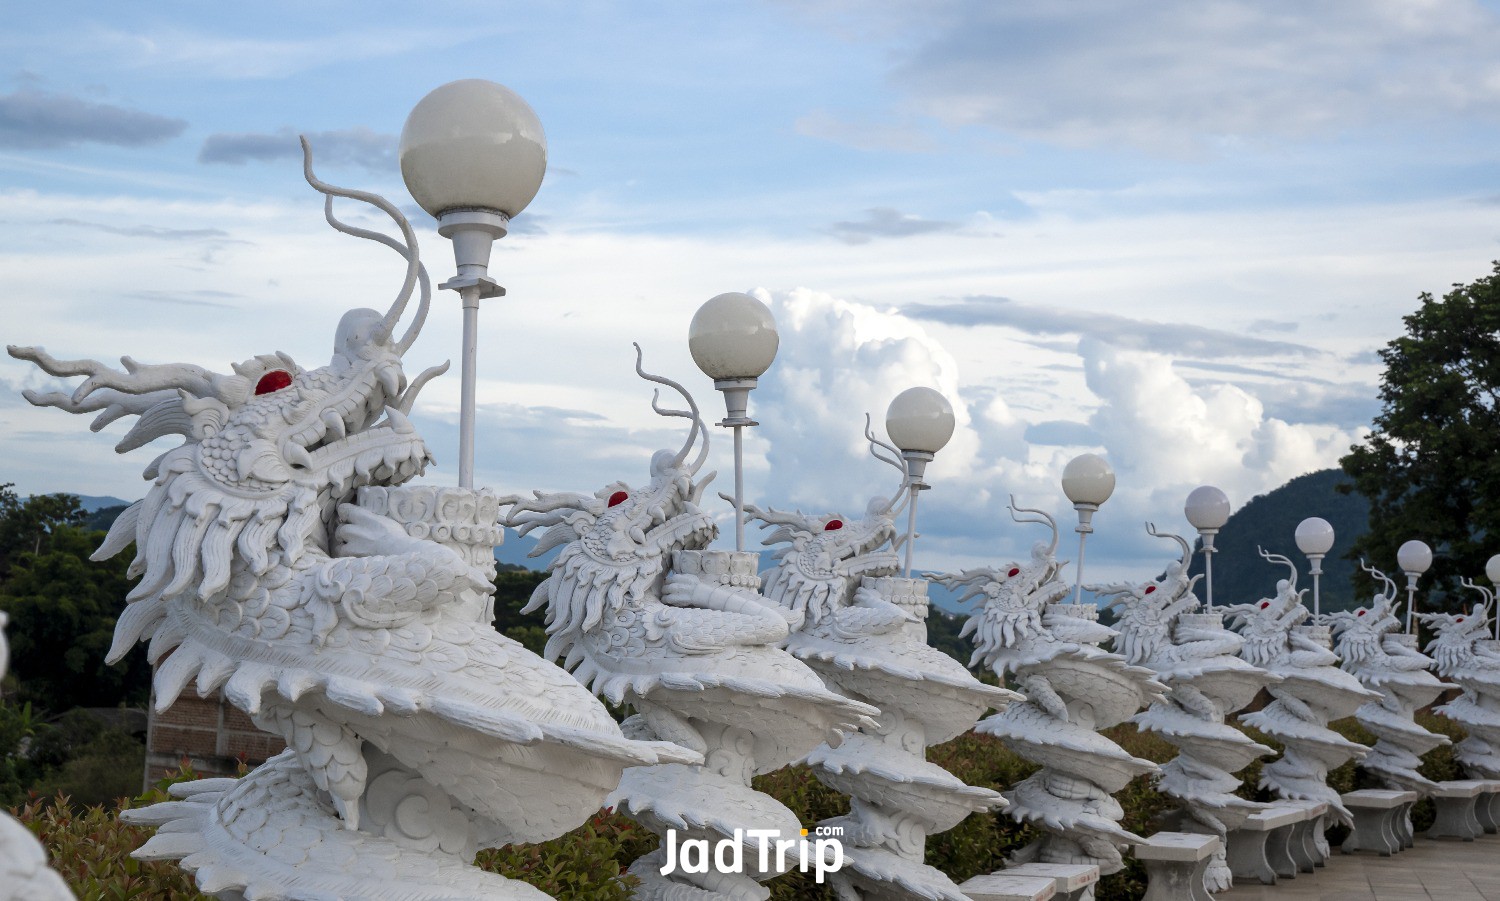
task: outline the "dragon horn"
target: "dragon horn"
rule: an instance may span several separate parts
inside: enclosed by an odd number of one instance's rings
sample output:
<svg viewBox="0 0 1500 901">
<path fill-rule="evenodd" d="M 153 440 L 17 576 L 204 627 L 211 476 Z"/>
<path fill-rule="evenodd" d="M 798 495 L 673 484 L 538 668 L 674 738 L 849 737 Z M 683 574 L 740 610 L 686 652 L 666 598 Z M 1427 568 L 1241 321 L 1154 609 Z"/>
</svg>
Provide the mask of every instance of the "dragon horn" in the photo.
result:
<svg viewBox="0 0 1500 901">
<path fill-rule="evenodd" d="M 313 172 L 311 146 L 306 136 L 300 136 L 304 160 L 304 176 L 312 187 L 325 195 L 325 217 L 332 227 L 341 232 L 379 242 L 396 250 L 407 262 L 406 274 L 401 290 L 374 337 L 377 342 L 387 341 L 392 335 L 418 282 L 422 285 L 422 295 L 416 319 L 397 345 L 398 355 L 404 352 L 414 340 L 427 314 L 430 298 L 430 285 L 425 269 L 420 262 L 416 236 L 406 217 L 389 201 L 373 193 L 332 186 L 318 179 Z M 383 234 L 353 227 L 339 221 L 333 216 L 332 201 L 335 196 L 367 202 L 389 215 L 400 230 L 405 241 L 404 245 Z"/>
<path fill-rule="evenodd" d="M 706 459 L 709 448 L 708 434 L 696 402 L 685 388 L 673 380 L 646 372 L 643 368 L 643 351 L 638 343 L 633 343 L 637 356 L 635 370 L 638 376 L 648 381 L 669 387 L 678 392 L 686 401 L 690 411 L 666 410 L 657 405 L 658 394 L 653 396 L 652 406 L 654 411 L 663 416 L 687 418 L 691 419 L 693 424 L 685 444 L 673 459 L 672 465 L 674 469 L 683 465 L 701 431 L 703 438 L 702 446 L 698 456 L 688 471 L 695 475 Z"/>
<path fill-rule="evenodd" d="M 1185 567 L 1191 563 L 1192 551 L 1191 547 L 1183 537 L 1174 533 L 1158 532 L 1153 523 L 1147 522 L 1146 527 L 1147 533 L 1154 537 L 1165 538 L 1172 539 L 1178 543 L 1182 550 L 1182 561 Z"/>
<path fill-rule="evenodd" d="M 1289 587 L 1295 592 L 1298 573 L 1295 565 L 1290 559 L 1283 555 L 1269 553 L 1259 546 L 1256 547 L 1260 555 L 1269 562 L 1274 563 L 1282 563 L 1288 566 L 1290 574 Z"/>
<path fill-rule="evenodd" d="M 864 434 L 868 442 L 871 455 L 880 461 L 894 467 L 901 475 L 901 481 L 883 512 L 888 514 L 893 512 L 902 501 L 910 476 L 907 464 L 897 447 L 878 438 L 873 433 L 871 416 L 867 411 Z M 889 456 L 881 452 L 882 449 L 888 452 Z"/>
<path fill-rule="evenodd" d="M 1049 556 L 1054 555 L 1058 546 L 1060 535 L 1054 518 L 1043 510 L 1018 507 L 1015 496 L 1011 494 L 1008 506 L 1013 520 L 1019 523 L 1030 523 L 1045 524 L 1049 526 L 1052 532 L 1052 538 L 1048 552 Z M 1020 518 L 1016 513 L 1029 513 L 1036 514 L 1042 518 Z"/>
</svg>

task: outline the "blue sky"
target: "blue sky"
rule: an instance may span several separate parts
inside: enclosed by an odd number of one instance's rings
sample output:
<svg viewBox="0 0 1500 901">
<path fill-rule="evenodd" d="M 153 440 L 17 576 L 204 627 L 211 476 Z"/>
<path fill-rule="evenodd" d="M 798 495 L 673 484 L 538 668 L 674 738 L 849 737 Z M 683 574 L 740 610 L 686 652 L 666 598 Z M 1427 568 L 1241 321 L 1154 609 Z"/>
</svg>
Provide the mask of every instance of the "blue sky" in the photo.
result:
<svg viewBox="0 0 1500 901">
<path fill-rule="evenodd" d="M 651 367 L 686 380 L 708 407 L 719 402 L 685 353 L 686 324 L 701 301 L 727 290 L 760 290 L 778 315 L 784 349 L 751 403 L 763 425 L 750 440 L 749 492 L 758 503 L 855 511 L 889 480 L 860 450 L 861 419 L 911 383 L 938 386 L 959 405 L 960 432 L 931 469 L 939 487 L 923 499 L 923 566 L 971 565 L 1022 554 L 1034 536 L 1005 519 L 1005 496 L 1064 511 L 1056 480 L 1066 459 L 1086 450 L 1106 453 L 1121 477 L 1089 555 L 1100 577 L 1159 571 L 1163 553 L 1140 522 L 1182 528 L 1181 498 L 1204 481 L 1222 485 L 1237 505 L 1303 472 L 1333 464 L 1377 412 L 1378 348 L 1398 332 L 1418 293 L 1486 275 L 1500 239 L 1500 8 L 1479 2 L 1033 2 L 813 2 L 696 4 L 12 4 L 0 11 L 0 337 L 72 356 L 194 362 L 212 368 L 277 348 L 319 366 L 343 308 L 386 304 L 401 275 L 390 253 L 331 233 L 299 171 L 295 134 L 311 135 L 324 179 L 384 193 L 412 212 L 393 154 L 405 112 L 432 87 L 459 77 L 489 77 L 527 97 L 549 133 L 549 172 L 540 194 L 496 252 L 494 270 L 511 295 L 483 310 L 479 480 L 499 490 L 584 489 L 643 477 L 651 449 L 677 441 L 630 376 L 630 340 L 642 341 Z M 18 489 L 140 497 L 146 450 L 122 460 L 71 416 L 23 406 L 17 392 L 46 380 L 10 359 L 0 361 L 0 443 Z M 434 384 L 416 420 L 443 464 L 431 478 L 453 479 L 457 382 Z M 444 296 L 410 358 L 413 370 L 458 353 L 457 304 Z M 452 270 L 447 244 L 418 216 L 425 258 L 439 280 Z M 717 442 L 714 464 L 728 472 L 727 441 Z"/>
</svg>

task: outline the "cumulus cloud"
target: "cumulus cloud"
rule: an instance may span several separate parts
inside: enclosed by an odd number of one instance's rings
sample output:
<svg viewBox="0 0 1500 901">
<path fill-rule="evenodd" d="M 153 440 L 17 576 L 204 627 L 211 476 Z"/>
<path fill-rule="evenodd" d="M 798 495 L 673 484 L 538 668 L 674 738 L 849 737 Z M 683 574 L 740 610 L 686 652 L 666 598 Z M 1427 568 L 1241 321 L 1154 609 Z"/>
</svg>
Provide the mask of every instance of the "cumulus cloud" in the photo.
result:
<svg viewBox="0 0 1500 901">
<path fill-rule="evenodd" d="M 1029 305 L 1003 297 L 974 296 L 952 304 L 909 304 L 902 311 L 911 318 L 961 326 L 1005 326 L 1033 334 L 1073 334 L 1104 337 L 1121 346 L 1147 350 L 1171 349 L 1174 353 L 1220 357 L 1271 356 L 1311 357 L 1320 354 L 1315 348 L 1295 343 L 1254 338 L 1232 332 L 1184 323 L 1166 323 L 1125 317 L 1113 314 Z"/>
<path fill-rule="evenodd" d="M 888 207 L 866 209 L 864 219 L 839 221 L 830 225 L 829 232 L 847 244 L 863 244 L 879 238 L 900 238 L 958 231 L 963 227 L 962 223 L 951 221 L 929 220 Z"/>
<path fill-rule="evenodd" d="M 377 171 L 393 171 L 396 166 L 397 138 L 392 135 L 380 134 L 362 126 L 341 130 L 305 133 L 312 147 L 316 160 L 337 165 L 351 165 Z M 301 160 L 302 153 L 297 131 L 289 127 L 284 127 L 274 133 L 215 133 L 206 138 L 198 155 L 199 163 L 242 165 L 248 162 L 260 162 L 287 159 Z"/>
<path fill-rule="evenodd" d="M 1168 554 L 1139 527 L 1148 518 L 1168 528 L 1187 528 L 1179 521 L 1182 499 L 1198 484 L 1217 483 L 1239 504 L 1306 472 L 1331 466 L 1364 432 L 1324 421 L 1295 423 L 1273 416 L 1260 398 L 1245 389 L 1222 383 L 1195 384 L 1176 372 L 1170 357 L 1088 337 L 1075 348 L 1094 404 L 1084 422 L 1015 411 L 991 388 L 966 384 L 953 357 L 915 321 L 901 314 L 802 289 L 761 297 L 773 306 L 783 338 L 781 356 L 762 382 L 754 404 L 764 412 L 757 437 L 767 444 L 766 500 L 775 505 L 856 513 L 871 495 L 890 491 L 892 474 L 869 458 L 861 435 L 863 412 L 872 412 L 878 430 L 889 398 L 914 383 L 934 386 L 955 402 L 957 426 L 953 440 L 929 469 L 935 489 L 922 498 L 919 555 L 928 567 L 962 566 L 1023 556 L 1039 530 L 1011 524 L 1003 509 L 1011 493 L 1023 504 L 1051 510 L 1066 530 L 1074 517 L 1057 484 L 1066 460 L 1088 448 L 1103 451 L 1118 473 L 1119 489 L 1099 515 L 1100 531 L 1091 542 L 1090 558 L 1104 575 L 1125 572 L 1159 566 Z"/>
<path fill-rule="evenodd" d="M 91 143 L 131 147 L 147 146 L 162 143 L 182 133 L 188 123 L 182 120 L 109 104 L 90 101 L 72 95 L 45 91 L 27 87 L 7 95 L 0 95 L 0 147 L 27 150 L 46 150 Z"/>
</svg>

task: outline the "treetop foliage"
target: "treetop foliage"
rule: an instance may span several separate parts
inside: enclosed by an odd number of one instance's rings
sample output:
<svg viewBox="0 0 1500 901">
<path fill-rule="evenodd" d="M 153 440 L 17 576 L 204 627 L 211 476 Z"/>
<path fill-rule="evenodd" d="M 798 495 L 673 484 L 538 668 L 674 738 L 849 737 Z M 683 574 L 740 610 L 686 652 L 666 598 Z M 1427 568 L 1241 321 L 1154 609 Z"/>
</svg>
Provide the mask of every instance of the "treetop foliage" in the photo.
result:
<svg viewBox="0 0 1500 901">
<path fill-rule="evenodd" d="M 1429 611 L 1472 604 L 1478 596 L 1459 588 L 1459 577 L 1482 579 L 1487 559 L 1500 550 L 1494 538 L 1500 535 L 1500 261 L 1496 261 L 1491 274 L 1467 285 L 1456 284 L 1441 300 L 1423 292 L 1418 310 L 1403 318 L 1406 331 L 1379 352 L 1386 368 L 1381 385 L 1382 410 L 1366 443 L 1354 447 L 1340 462 L 1359 493 L 1371 501 L 1370 529 L 1356 544 L 1350 555 L 1394 562 L 1398 546 L 1410 539 L 1423 539 L 1434 551 L 1434 563 L 1423 581 L 1431 596 L 1419 602 Z M 1361 595 L 1372 587 L 1361 573 Z"/>
</svg>

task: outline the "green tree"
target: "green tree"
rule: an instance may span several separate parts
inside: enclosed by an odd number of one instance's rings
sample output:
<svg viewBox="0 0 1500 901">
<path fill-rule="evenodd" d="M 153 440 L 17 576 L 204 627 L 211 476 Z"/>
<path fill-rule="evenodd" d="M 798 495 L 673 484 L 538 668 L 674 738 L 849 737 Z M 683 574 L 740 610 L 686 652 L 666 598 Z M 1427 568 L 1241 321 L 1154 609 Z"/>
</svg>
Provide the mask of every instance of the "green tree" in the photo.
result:
<svg viewBox="0 0 1500 901">
<path fill-rule="evenodd" d="M 11 649 L 11 668 L 18 684 L 17 701 L 56 713 L 76 707 L 144 706 L 149 693 L 150 670 L 142 647 L 137 646 L 118 664 L 110 667 L 103 662 L 113 639 L 114 625 L 124 608 L 130 584 L 126 574 L 130 555 L 124 553 L 105 561 L 93 562 L 87 558 L 105 535 L 67 525 L 53 525 L 41 553 L 25 550 L 13 557 L 8 575 L 0 585 L 0 607 L 11 616 L 7 631 Z"/>
<path fill-rule="evenodd" d="M 1375 419 L 1371 436 L 1342 459 L 1341 466 L 1354 482 L 1353 488 L 1370 500 L 1370 530 L 1353 546 L 1350 557 L 1363 557 L 1386 569 L 1394 568 L 1397 548 L 1408 539 L 1421 539 L 1434 549 L 1434 563 L 1423 583 L 1435 591 L 1423 604 L 1427 609 L 1468 603 L 1473 595 L 1459 593 L 1458 578 L 1479 578 L 1500 537 L 1500 263 L 1496 261 L 1492 274 L 1467 285 L 1456 285 L 1440 301 L 1424 291 L 1419 309 L 1404 318 L 1406 333 L 1392 341 L 1379 353 L 1386 366 L 1381 385 L 1382 412 Z"/>
<path fill-rule="evenodd" d="M 13 483 L 2 483 L 0 487 L 0 580 L 8 574 L 11 563 L 17 555 L 28 551 L 34 554 L 40 554 L 54 529 L 60 526 L 82 526 L 87 517 L 77 496 L 69 494 L 37 495 L 22 499 L 13 490 Z"/>
</svg>

